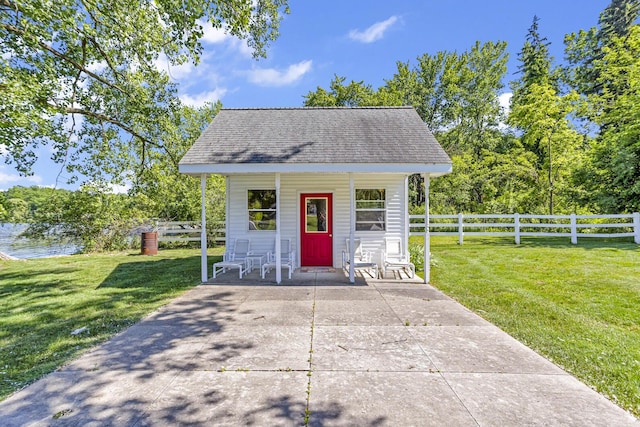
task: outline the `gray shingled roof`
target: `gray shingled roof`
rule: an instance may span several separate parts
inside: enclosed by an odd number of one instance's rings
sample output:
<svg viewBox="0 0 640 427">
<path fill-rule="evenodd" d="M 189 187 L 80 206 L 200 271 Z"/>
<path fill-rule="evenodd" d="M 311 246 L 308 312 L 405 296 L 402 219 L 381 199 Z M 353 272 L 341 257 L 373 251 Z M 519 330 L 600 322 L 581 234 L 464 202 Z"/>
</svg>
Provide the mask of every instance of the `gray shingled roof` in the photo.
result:
<svg viewBox="0 0 640 427">
<path fill-rule="evenodd" d="M 451 165 L 450 159 L 412 107 L 382 107 L 340 108 L 331 108 L 222 109 L 182 159 L 179 165 L 262 164 L 378 164 L 398 163 L 403 164 L 428 164 Z"/>
</svg>

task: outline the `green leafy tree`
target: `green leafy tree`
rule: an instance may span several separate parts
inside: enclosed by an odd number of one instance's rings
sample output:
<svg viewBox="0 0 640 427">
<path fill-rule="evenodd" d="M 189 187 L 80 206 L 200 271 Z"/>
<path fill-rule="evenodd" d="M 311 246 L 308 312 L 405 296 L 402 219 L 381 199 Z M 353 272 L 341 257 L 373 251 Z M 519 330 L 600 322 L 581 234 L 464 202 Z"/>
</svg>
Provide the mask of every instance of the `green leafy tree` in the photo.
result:
<svg viewBox="0 0 640 427">
<path fill-rule="evenodd" d="M 615 39 L 627 37 L 633 27 L 637 25 L 638 18 L 640 14 L 640 0 L 612 0 L 600 15 L 598 26 L 565 35 L 565 54 L 569 66 L 563 71 L 565 79 L 573 89 L 583 96 L 588 96 L 600 94 L 606 89 L 610 93 L 618 93 L 622 88 L 610 87 L 613 83 L 601 78 L 600 73 L 600 67 L 595 67 L 595 61 L 601 61 L 605 54 L 605 50 Z M 587 108 L 581 111 L 582 115 L 589 119 L 593 118 L 593 112 Z"/>
<path fill-rule="evenodd" d="M 634 144 L 638 119 L 635 107 L 638 103 L 637 73 L 638 61 L 637 35 L 640 0 L 612 0 L 600 15 L 598 26 L 567 35 L 565 39 L 565 50 L 569 65 L 564 74 L 566 80 L 580 95 L 577 111 L 577 118 L 582 120 L 588 133 L 591 149 L 584 155 L 574 174 L 574 197 L 582 203 L 604 212 L 618 212 L 638 209 L 638 151 Z"/>
<path fill-rule="evenodd" d="M 431 204 L 437 210 L 444 211 L 453 206 L 461 210 L 469 210 L 482 204 L 484 192 L 482 188 L 483 184 L 472 171 L 487 150 L 491 151 L 497 147 L 503 139 L 498 127 L 502 117 L 498 92 L 503 87 L 502 80 L 506 70 L 506 43 L 476 43 L 469 51 L 459 54 L 452 52 L 439 52 L 432 56 L 425 54 L 417 58 L 417 63 L 414 67 L 408 62 L 397 62 L 397 73 L 377 89 L 362 81 L 345 84 L 346 78 L 335 76 L 328 90 L 320 87 L 304 96 L 306 106 L 412 105 L 451 156 L 454 163 L 454 173 L 443 180 L 442 187 L 438 190 L 447 193 Z M 424 204 L 422 177 L 413 174 L 410 178 L 410 196 L 412 205 Z M 439 206 L 440 202 L 448 206 Z"/>
<path fill-rule="evenodd" d="M 0 192 L 0 223 L 3 223 L 8 221 L 7 200 L 4 192 Z"/>
<path fill-rule="evenodd" d="M 538 31 L 539 18 L 535 16 L 519 56 L 520 65 L 519 70 L 521 75 L 520 79 L 512 83 L 513 94 L 508 123 L 520 131 L 523 146 L 537 155 L 536 167 L 547 177 L 546 182 L 539 182 L 538 191 L 546 194 L 547 213 L 554 214 L 558 204 L 563 212 L 573 207 L 567 197 L 562 197 L 559 203 L 556 196 L 565 194 L 565 190 L 570 186 L 570 179 L 578 149 L 583 140 L 576 130 L 571 126 L 569 115 L 573 110 L 577 97 L 575 91 L 563 96 L 559 92 L 557 74 L 552 68 L 552 60 L 548 51 L 548 44 Z"/>
<path fill-rule="evenodd" d="M 40 187 L 36 186 L 27 187 L 23 186 L 15 186 L 10 188 L 5 192 L 0 194 L 0 204 L 4 205 L 5 213 L 5 221 L 15 223 L 26 223 L 32 220 L 38 211 L 44 208 L 49 199 L 57 197 L 57 195 L 67 193 L 67 190 Z"/>
<path fill-rule="evenodd" d="M 400 105 L 396 99 L 387 91 L 382 89 L 374 90 L 371 85 L 366 84 L 362 81 L 357 82 L 352 80 L 349 84 L 344 84 L 346 77 L 335 75 L 330 83 L 329 90 L 319 87 L 315 91 L 311 91 L 304 95 L 305 100 L 304 105 L 308 107 L 328 107 L 341 106 L 346 107 L 369 106 L 394 105 Z"/>
<path fill-rule="evenodd" d="M 614 39 L 603 51 L 603 57 L 593 62 L 603 88 L 601 95 L 590 97 L 594 109 L 597 113 L 595 119 L 601 130 L 593 145 L 592 155 L 594 172 L 590 175 L 591 190 L 595 193 L 602 210 L 613 212 L 631 212 L 640 210 L 640 32 L 640 26 L 634 26 L 626 36 Z M 618 91 L 619 88 L 624 88 L 623 92 Z"/>
<path fill-rule="evenodd" d="M 170 83 L 166 71 L 156 69 L 155 62 L 162 56 L 174 65 L 190 62 L 197 63 L 202 51 L 200 41 L 206 24 L 246 40 L 257 56 L 264 56 L 266 45 L 277 37 L 281 13 L 288 13 L 287 0 L 186 0 L 178 2 L 163 0 L 135 2 L 98 2 L 91 0 L 30 1 L 0 0 L 0 93 L 0 145 L 6 153 L 6 161 L 13 164 L 23 174 L 30 174 L 38 146 L 50 146 L 54 160 L 67 168 L 72 177 L 82 174 L 90 180 L 111 179 L 122 182 L 132 173 L 141 174 L 148 164 L 149 157 L 156 151 L 175 161 L 179 159 L 162 137 L 166 134 L 164 118 L 174 115 L 181 108 L 175 86 Z"/>
<path fill-rule="evenodd" d="M 155 151 L 148 154 L 147 164 L 141 174 L 134 179 L 131 194 L 144 194 L 149 198 L 153 208 L 154 217 L 164 220 L 196 220 L 200 218 L 200 180 L 179 173 L 177 164 L 172 158 Z M 174 114 L 162 117 L 164 131 L 162 138 L 177 158 L 181 158 L 221 108 L 220 102 L 200 108 L 195 108 L 183 106 Z"/>
<path fill-rule="evenodd" d="M 131 196 L 107 192 L 104 188 L 94 185 L 85 185 L 78 190 L 65 195 L 50 199 L 43 209 L 39 211 L 25 233 L 26 237 L 39 238 L 50 238 L 56 241 L 75 241 L 81 244 L 84 252 L 119 250 L 127 248 L 131 245 L 131 231 L 133 227 L 147 223 L 150 212 L 145 208 L 149 205 L 144 195 Z"/>
<path fill-rule="evenodd" d="M 398 97 L 401 105 L 412 105 L 423 120 L 432 131 L 437 132 L 452 126 L 454 114 L 450 111 L 453 103 L 448 102 L 447 95 L 454 90 L 457 79 L 457 75 L 462 65 L 459 54 L 452 52 L 440 51 L 433 55 L 425 54 L 417 58 L 417 65 L 412 68 L 410 62 L 397 62 L 397 71 L 391 79 L 385 81 L 388 92 Z"/>
</svg>

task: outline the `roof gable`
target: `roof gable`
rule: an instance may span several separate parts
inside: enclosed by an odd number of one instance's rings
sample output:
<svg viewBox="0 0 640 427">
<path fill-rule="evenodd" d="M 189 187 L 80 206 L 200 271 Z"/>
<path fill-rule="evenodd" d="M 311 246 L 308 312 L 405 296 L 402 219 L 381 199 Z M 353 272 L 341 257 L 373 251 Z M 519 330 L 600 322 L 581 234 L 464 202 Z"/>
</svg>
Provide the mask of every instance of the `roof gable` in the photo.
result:
<svg viewBox="0 0 640 427">
<path fill-rule="evenodd" d="M 319 166 L 354 165 L 357 169 L 366 170 L 368 165 L 394 164 L 407 166 L 412 165 L 438 165 L 450 167 L 451 161 L 414 109 L 410 107 L 378 107 L 344 108 L 235 109 L 222 109 L 180 162 L 180 171 L 188 173 L 197 173 L 197 165 L 207 165 L 210 172 L 221 172 L 246 166 L 268 165 L 275 171 L 278 164 L 283 171 L 290 167 L 314 164 Z"/>
</svg>

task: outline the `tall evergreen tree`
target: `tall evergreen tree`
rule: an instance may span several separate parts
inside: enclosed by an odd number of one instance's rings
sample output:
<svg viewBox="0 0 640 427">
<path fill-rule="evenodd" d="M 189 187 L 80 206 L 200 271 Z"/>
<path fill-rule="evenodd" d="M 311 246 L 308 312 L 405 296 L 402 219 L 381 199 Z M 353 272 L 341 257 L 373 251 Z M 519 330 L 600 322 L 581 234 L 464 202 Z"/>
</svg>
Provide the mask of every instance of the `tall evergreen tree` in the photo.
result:
<svg viewBox="0 0 640 427">
<path fill-rule="evenodd" d="M 539 33 L 539 18 L 535 16 L 528 32 L 525 43 L 518 57 L 521 63 L 519 67 L 520 79 L 512 83 L 513 95 L 508 123 L 520 131 L 523 145 L 537 155 L 537 168 L 542 172 L 539 177 L 547 177 L 539 180 L 538 189 L 541 193 L 546 193 L 546 202 L 549 214 L 553 214 L 560 203 L 561 210 L 571 209 L 565 197 L 559 204 L 556 196 L 563 194 L 569 185 L 570 166 L 577 153 L 577 147 L 581 140 L 580 136 L 571 126 L 568 117 L 576 97 L 575 93 L 560 96 L 557 75 L 552 66 L 552 59 L 548 49 L 549 43 Z"/>
<path fill-rule="evenodd" d="M 565 36 L 565 54 L 568 64 L 564 71 L 564 77 L 571 87 L 584 96 L 599 95 L 609 83 L 601 80 L 599 68 L 595 66 L 594 62 L 603 59 L 605 48 L 609 47 L 614 39 L 627 36 L 633 26 L 637 24 L 640 13 L 640 0 L 612 0 L 600 15 L 597 27 L 593 27 L 588 30 L 581 30 L 576 33 L 570 33 Z M 586 109 L 583 113 L 589 119 L 593 117 Z M 615 93 L 622 88 L 613 89 Z M 613 88 L 609 88 L 610 93 Z"/>
</svg>

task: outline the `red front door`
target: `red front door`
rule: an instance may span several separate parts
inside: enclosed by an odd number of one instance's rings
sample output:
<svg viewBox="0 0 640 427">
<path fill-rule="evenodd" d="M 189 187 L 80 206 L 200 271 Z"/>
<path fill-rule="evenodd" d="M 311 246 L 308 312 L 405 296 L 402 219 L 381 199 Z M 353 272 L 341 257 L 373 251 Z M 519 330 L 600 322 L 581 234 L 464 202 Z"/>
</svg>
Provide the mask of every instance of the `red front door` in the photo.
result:
<svg viewBox="0 0 640 427">
<path fill-rule="evenodd" d="M 301 194 L 301 266 L 333 266 L 332 239 L 332 193 L 315 194 Z"/>
</svg>

